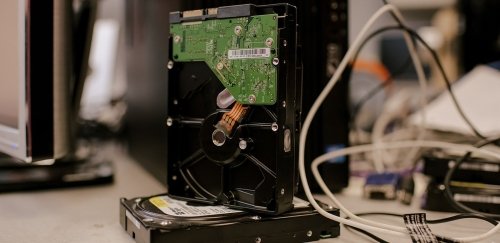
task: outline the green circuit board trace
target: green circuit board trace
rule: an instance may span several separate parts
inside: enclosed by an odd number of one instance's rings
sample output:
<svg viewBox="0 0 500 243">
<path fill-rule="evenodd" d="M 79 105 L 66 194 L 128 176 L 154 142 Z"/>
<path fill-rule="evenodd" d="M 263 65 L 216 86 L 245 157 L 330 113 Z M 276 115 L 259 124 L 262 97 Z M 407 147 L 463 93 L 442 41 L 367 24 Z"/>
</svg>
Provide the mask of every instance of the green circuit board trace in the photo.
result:
<svg viewBox="0 0 500 243">
<path fill-rule="evenodd" d="M 277 95 L 277 64 L 279 66 L 278 51 L 279 42 L 278 37 L 278 14 L 267 14 L 253 16 L 222 19 L 211 19 L 170 24 L 170 31 L 172 38 L 172 57 L 174 62 L 183 62 L 204 61 L 234 98 L 242 104 L 255 105 L 271 105 L 276 103 Z"/>
</svg>

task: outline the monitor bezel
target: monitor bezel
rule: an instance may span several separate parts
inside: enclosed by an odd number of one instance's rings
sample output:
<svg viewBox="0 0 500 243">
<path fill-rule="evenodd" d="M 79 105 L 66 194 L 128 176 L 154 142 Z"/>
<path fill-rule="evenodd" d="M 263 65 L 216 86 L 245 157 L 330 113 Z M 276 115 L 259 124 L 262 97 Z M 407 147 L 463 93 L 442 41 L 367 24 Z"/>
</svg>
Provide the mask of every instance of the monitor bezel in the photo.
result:
<svg viewBox="0 0 500 243">
<path fill-rule="evenodd" d="M 28 153 L 27 124 L 27 114 L 26 109 L 27 105 L 26 101 L 27 83 L 27 60 L 26 55 L 27 43 L 26 39 L 29 35 L 27 31 L 27 20 L 29 17 L 27 9 L 27 5 L 25 0 L 19 0 L 17 8 L 17 25 L 18 33 L 17 37 L 18 43 L 26 43 L 18 45 L 18 61 L 19 68 L 17 77 L 18 79 L 18 99 L 17 103 L 18 107 L 17 129 L 0 123 L 0 151 L 6 154 L 27 162 L 31 162 L 31 157 Z"/>
</svg>

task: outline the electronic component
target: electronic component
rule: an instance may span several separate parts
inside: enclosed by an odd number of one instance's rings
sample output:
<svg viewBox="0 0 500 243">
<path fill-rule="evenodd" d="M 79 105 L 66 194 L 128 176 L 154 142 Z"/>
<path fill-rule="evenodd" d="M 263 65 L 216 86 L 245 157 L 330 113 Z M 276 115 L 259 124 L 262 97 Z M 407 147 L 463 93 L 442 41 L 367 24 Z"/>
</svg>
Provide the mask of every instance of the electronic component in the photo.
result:
<svg viewBox="0 0 500 243">
<path fill-rule="evenodd" d="M 450 189 L 453 195 L 453 199 L 467 206 L 479 211 L 489 213 L 500 213 L 499 207 L 500 201 L 500 166 L 496 161 L 488 159 L 473 157 L 463 161 L 453 174 L 450 183 Z M 454 167 L 458 160 L 463 157 L 449 154 L 443 151 L 436 150 L 423 155 L 424 166 L 423 173 L 431 178 L 431 182 L 428 184 L 425 196 L 423 199 L 422 208 L 428 210 L 456 212 L 456 210 L 452 204 L 445 195 L 445 189 L 444 180 L 448 170 Z"/>
<path fill-rule="evenodd" d="M 316 241 L 325 238 L 337 237 L 340 232 L 339 222 L 332 221 L 322 216 L 310 207 L 308 202 L 295 198 L 294 202 L 295 206 L 293 210 L 278 216 L 263 216 L 237 210 L 230 209 L 224 206 L 192 205 L 185 201 L 175 199 L 166 195 L 160 195 L 145 198 L 121 199 L 120 210 L 120 223 L 129 235 L 138 243 L 189 242 L 193 243 L 210 242 L 232 243 L 237 242 L 283 242 L 296 243 Z M 323 204 L 321 205 L 330 213 L 339 215 L 338 209 L 334 209 Z"/>
<path fill-rule="evenodd" d="M 458 181 L 479 182 L 477 183 L 493 184 L 500 185 L 500 165 L 497 161 L 481 158 L 469 158 L 463 162 L 455 172 L 453 176 L 453 180 Z M 423 173 L 441 182 L 443 181 L 448 170 L 454 166 L 461 157 L 456 155 L 449 155 L 443 152 L 435 151 L 423 155 L 424 166 L 423 167 Z"/>
<path fill-rule="evenodd" d="M 397 194 L 398 200 L 402 203 L 408 205 L 410 205 L 412 201 L 415 190 L 415 184 L 414 180 L 413 175 L 406 175 L 408 176 L 403 176 L 400 181 L 400 183 Z"/>
<path fill-rule="evenodd" d="M 397 195 L 397 192 L 400 179 L 400 175 L 393 173 L 379 173 L 373 174 L 367 176 L 364 187 L 364 196 L 371 199 L 395 199 Z"/>
<path fill-rule="evenodd" d="M 491 213 L 496 214 L 500 214 L 500 190 L 498 185 L 492 185 L 480 183 L 452 182 L 450 188 L 453 193 L 453 199 L 465 205 L 481 212 Z M 457 212 L 457 211 L 445 196 L 445 188 L 443 184 L 435 180 L 431 180 L 428 185 L 422 201 L 422 209 L 434 211 Z"/>
<path fill-rule="evenodd" d="M 298 75 L 296 7 L 286 4 L 277 4 L 261 6 L 247 4 L 183 12 L 170 13 L 171 46 L 168 64 L 169 72 L 169 82 L 167 130 L 168 161 L 167 180 L 170 195 L 186 200 L 211 204 L 220 204 L 267 214 L 278 214 L 291 210 L 293 206 L 292 201 L 297 185 L 296 159 L 297 153 L 295 147 L 300 129 L 301 80 Z"/>
<path fill-rule="evenodd" d="M 229 91 L 236 100 L 243 104 L 271 105 L 276 103 L 277 93 L 277 76 L 278 71 L 276 67 L 279 63 L 278 42 L 278 13 L 239 16 L 229 8 L 222 8 L 219 13 L 217 9 L 206 10 L 206 16 L 202 10 L 172 13 L 170 29 L 173 40 L 172 49 L 173 57 L 173 62 L 188 62 L 201 61 L 205 62 L 219 80 Z"/>
</svg>

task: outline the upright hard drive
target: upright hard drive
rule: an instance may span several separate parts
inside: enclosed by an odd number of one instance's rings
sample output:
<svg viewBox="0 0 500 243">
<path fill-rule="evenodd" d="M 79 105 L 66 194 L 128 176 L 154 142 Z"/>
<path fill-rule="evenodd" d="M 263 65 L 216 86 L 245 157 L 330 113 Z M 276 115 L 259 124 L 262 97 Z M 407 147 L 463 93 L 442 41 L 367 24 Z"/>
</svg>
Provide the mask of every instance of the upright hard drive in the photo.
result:
<svg viewBox="0 0 500 243">
<path fill-rule="evenodd" d="M 293 209 L 293 197 L 298 182 L 296 169 L 297 153 L 296 147 L 300 130 L 301 92 L 300 66 L 297 56 L 297 31 L 296 8 L 290 4 L 255 5 L 240 5 L 170 13 L 170 55 L 168 63 L 169 74 L 168 115 L 166 122 L 168 127 L 168 191 L 170 195 L 185 200 L 210 204 L 219 204 L 266 214 L 279 214 Z"/>
</svg>

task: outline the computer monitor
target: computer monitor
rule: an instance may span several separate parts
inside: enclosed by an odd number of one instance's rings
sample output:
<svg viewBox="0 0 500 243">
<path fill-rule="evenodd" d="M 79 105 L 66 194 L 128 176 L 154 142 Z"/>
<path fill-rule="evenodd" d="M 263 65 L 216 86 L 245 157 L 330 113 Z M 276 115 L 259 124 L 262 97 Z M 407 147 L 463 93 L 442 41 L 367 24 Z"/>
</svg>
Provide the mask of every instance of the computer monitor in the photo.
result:
<svg viewBox="0 0 500 243">
<path fill-rule="evenodd" d="M 57 1 L 44 1 L 20 0 L 5 0 L 0 3 L 0 28 L 3 32 L 0 36 L 0 51 L 2 55 L 0 59 L 0 151 L 13 157 L 26 162 L 57 158 L 63 156 L 67 151 L 68 134 L 68 116 L 65 89 L 64 70 L 55 63 L 64 64 L 65 55 L 57 56 L 65 45 L 62 40 L 64 33 L 61 23 L 63 11 L 57 8 Z M 59 46 L 52 43 L 59 43 Z"/>
<path fill-rule="evenodd" d="M 87 71 L 89 47 L 94 19 L 96 0 L 81 0 L 79 6 L 73 5 L 74 0 L 1 0 L 0 5 L 0 170 L 0 191 L 26 190 L 105 183 L 111 182 L 114 176 L 110 161 L 97 161 L 89 157 L 75 157 L 77 116 L 83 81 Z"/>
<path fill-rule="evenodd" d="M 19 158 L 27 158 L 26 147 L 26 130 L 24 125 L 26 120 L 23 104 L 25 99 L 25 47 L 24 42 L 26 34 L 24 30 L 25 23 L 24 12 L 24 2 L 15 0 L 7 0 L 1 3 L 0 12 L 0 29 L 4 32 L 0 36 L 0 52 L 5 58 L 0 58 L 0 150 L 12 156 Z"/>
</svg>

